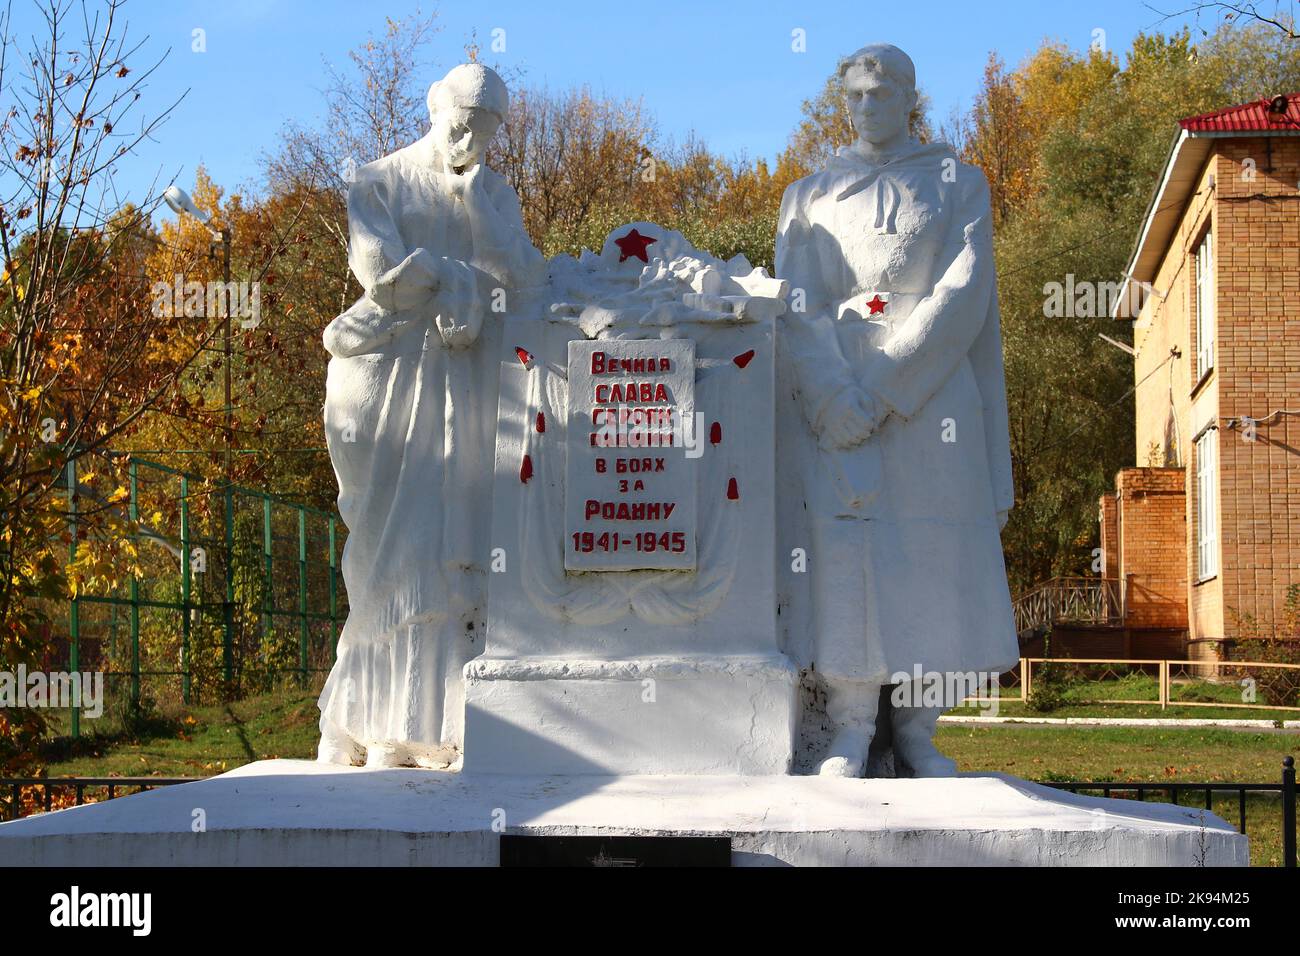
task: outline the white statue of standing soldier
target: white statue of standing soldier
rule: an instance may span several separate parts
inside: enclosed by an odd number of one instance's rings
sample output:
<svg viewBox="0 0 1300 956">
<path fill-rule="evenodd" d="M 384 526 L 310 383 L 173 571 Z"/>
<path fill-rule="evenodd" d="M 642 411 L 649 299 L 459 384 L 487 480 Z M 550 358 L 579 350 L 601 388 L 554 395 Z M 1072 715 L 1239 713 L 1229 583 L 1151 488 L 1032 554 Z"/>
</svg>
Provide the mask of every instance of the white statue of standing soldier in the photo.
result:
<svg viewBox="0 0 1300 956">
<path fill-rule="evenodd" d="M 507 113 L 507 88 L 495 72 L 476 63 L 453 68 L 427 95 L 432 129 L 416 143 L 359 168 L 348 192 L 349 264 L 365 294 L 325 329 L 324 344 L 330 355 L 325 408 L 326 438 L 339 485 L 338 507 L 349 532 L 341 563 L 350 605 L 335 664 L 321 695 L 321 760 L 377 766 L 447 764 L 459 755 L 463 722 L 462 667 L 482 649 L 498 377 L 501 304 L 542 280 L 542 260 L 524 231 L 518 197 L 501 176 L 481 165 L 484 151 Z"/>
<path fill-rule="evenodd" d="M 1013 502 L 1007 416 L 987 183 L 979 169 L 961 163 L 948 145 L 919 143 L 908 131 L 917 96 L 913 62 L 896 46 L 867 45 L 843 61 L 839 73 L 857 142 L 840 150 L 825 169 L 792 184 L 784 194 L 777 238 L 776 271 L 802 299 L 784 319 L 785 347 L 805 422 L 786 425 L 809 430 L 809 453 L 798 465 L 809 519 L 813 666 L 823 683 L 835 736 L 819 768 L 823 775 L 863 775 L 883 687 L 894 684 L 892 716 L 894 762 L 899 775 L 945 776 L 956 770 L 931 742 L 942 706 L 927 706 L 914 676 L 1003 672 L 1019 658 L 999 534 Z"/>
</svg>

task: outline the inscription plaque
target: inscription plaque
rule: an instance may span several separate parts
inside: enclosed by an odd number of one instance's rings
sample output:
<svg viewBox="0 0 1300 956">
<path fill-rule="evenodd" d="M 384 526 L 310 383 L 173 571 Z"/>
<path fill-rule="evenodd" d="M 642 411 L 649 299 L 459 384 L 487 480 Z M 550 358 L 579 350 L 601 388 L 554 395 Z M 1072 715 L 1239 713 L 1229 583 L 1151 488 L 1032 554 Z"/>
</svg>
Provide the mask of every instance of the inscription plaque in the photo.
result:
<svg viewBox="0 0 1300 956">
<path fill-rule="evenodd" d="M 698 449 L 693 450 L 695 343 L 689 339 L 573 341 L 568 344 L 569 422 L 567 431 L 565 568 L 569 571 L 688 570 L 696 569 L 696 468 Z"/>
</svg>

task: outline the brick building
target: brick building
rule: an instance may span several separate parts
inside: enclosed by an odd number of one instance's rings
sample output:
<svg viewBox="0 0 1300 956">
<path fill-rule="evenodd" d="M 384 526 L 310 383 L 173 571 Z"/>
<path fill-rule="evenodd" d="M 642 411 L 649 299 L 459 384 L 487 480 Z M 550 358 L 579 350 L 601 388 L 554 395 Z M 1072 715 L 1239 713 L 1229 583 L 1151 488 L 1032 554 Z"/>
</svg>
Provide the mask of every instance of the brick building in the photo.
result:
<svg viewBox="0 0 1300 956">
<path fill-rule="evenodd" d="M 1115 318 L 1134 322 L 1137 467 L 1120 470 L 1113 493 L 1100 502 L 1103 576 L 1115 582 L 1119 620 L 1131 656 L 1166 656 L 1179 648 L 1195 659 L 1223 656 L 1225 641 L 1255 628 L 1267 634 L 1279 631 L 1289 586 L 1300 584 L 1300 93 L 1184 119 L 1140 230 L 1114 311 Z"/>
</svg>

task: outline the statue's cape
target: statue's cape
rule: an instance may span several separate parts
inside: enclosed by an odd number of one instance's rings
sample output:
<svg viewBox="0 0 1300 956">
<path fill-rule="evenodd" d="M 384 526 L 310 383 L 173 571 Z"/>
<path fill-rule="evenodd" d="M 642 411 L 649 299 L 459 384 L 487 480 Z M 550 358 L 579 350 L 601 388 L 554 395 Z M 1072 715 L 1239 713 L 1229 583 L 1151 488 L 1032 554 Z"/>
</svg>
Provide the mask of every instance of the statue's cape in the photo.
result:
<svg viewBox="0 0 1300 956">
<path fill-rule="evenodd" d="M 882 173 L 935 167 L 941 172 L 944 161 L 960 162 L 950 145 L 943 143 L 922 144 L 913 140 L 907 147 L 883 163 L 877 162 L 862 155 L 855 146 L 841 147 L 823 169 L 799 180 L 789 186 L 783 200 L 779 231 L 785 231 L 789 219 L 819 195 L 831 192 L 838 198 L 846 198 L 875 185 Z M 888 193 L 883 193 L 882 198 L 888 201 Z"/>
<path fill-rule="evenodd" d="M 839 194 L 856 192 L 861 186 L 877 177 L 883 172 L 921 167 L 942 167 L 944 160 L 959 161 L 956 152 L 947 143 L 934 143 L 922 144 L 912 140 L 907 148 L 882 163 L 866 157 L 859 151 L 856 144 L 838 149 L 827 165 L 825 172 L 834 176 L 853 175 L 860 177 L 858 182 L 840 189 Z"/>
</svg>

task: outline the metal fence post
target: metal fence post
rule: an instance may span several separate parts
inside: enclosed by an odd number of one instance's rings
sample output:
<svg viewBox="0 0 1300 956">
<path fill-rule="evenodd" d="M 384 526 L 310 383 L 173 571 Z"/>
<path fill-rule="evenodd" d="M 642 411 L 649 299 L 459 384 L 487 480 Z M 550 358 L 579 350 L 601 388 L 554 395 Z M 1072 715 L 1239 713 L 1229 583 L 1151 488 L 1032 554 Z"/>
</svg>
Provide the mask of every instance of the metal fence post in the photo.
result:
<svg viewBox="0 0 1300 956">
<path fill-rule="evenodd" d="M 234 570 L 233 565 L 235 549 L 234 544 L 234 506 L 233 487 L 227 479 L 224 490 L 224 550 L 225 596 L 223 607 L 223 679 L 226 686 L 226 694 L 230 694 L 233 677 L 233 643 L 234 621 Z"/>
<path fill-rule="evenodd" d="M 181 562 L 182 646 L 181 650 L 182 664 L 182 695 L 184 703 L 189 704 L 191 697 L 190 641 L 191 635 L 191 564 L 188 489 L 188 478 L 182 474 L 180 479 L 181 497 Z"/>
<path fill-rule="evenodd" d="M 328 519 L 329 553 L 329 608 L 331 639 L 331 663 L 337 660 L 338 627 L 337 614 L 337 576 L 336 539 L 336 520 L 332 514 Z"/>
<path fill-rule="evenodd" d="M 306 538 L 306 510 L 299 505 L 298 510 L 299 605 L 299 658 L 300 682 L 304 687 L 307 683 L 309 638 L 307 553 Z"/>
<path fill-rule="evenodd" d="M 216 606 L 202 577 L 212 547 L 225 549 L 222 631 L 223 687 L 227 693 L 238 693 L 240 619 L 236 611 L 236 568 L 239 551 L 236 504 L 239 494 L 262 502 L 263 517 L 260 616 L 263 643 L 275 640 L 276 615 L 298 620 L 298 662 L 292 668 L 305 683 L 311 672 L 312 620 L 328 621 L 331 663 L 336 659 L 342 621 L 339 527 L 336 514 L 226 482 L 220 485 L 224 509 L 223 539 L 206 524 L 210 517 L 206 506 L 196 515 L 191 510 L 191 479 L 203 483 L 203 493 L 215 495 L 218 486 L 199 476 L 161 463 L 125 455 L 130 489 L 122 505 L 132 525 L 126 532 L 138 553 L 156 544 L 180 559 L 179 596 L 154 595 L 144 576 L 167 591 L 171 579 L 164 563 L 161 575 L 142 557 L 124 587 L 106 595 L 80 590 L 66 594 L 69 646 L 65 665 L 80 673 L 81 608 L 86 605 L 107 607 L 110 644 L 104 652 L 114 668 L 111 676 L 127 676 L 124 646 L 119 646 L 122 607 L 128 608 L 130 701 L 134 709 L 141 705 L 145 675 L 179 676 L 184 703 L 193 705 L 201 696 L 207 658 L 200 655 L 197 675 L 194 656 L 195 624 L 199 623 L 201 647 L 205 624 L 216 624 L 202 612 Z M 275 573 L 275 506 L 298 511 L 297 604 L 278 607 Z M 145 670 L 141 609 L 167 612 L 167 633 L 175 636 L 173 614 L 182 614 L 179 651 L 170 668 Z M 69 535 L 66 563 L 70 566 L 78 559 L 82 526 L 78 488 L 79 464 L 65 460 L 55 472 L 65 484 L 65 520 Z M 165 510 L 174 502 L 172 481 L 179 482 L 180 542 L 165 528 L 154 529 L 164 512 L 154 510 L 153 496 L 159 488 L 167 504 L 157 503 Z M 321 554 L 309 543 L 307 521 L 318 517 L 327 523 L 328 555 Z M 328 558 L 327 578 L 313 591 L 310 562 Z M 82 706 L 69 706 L 69 733 L 79 737 Z M 282 546 L 292 540 L 292 531 L 283 527 Z M 164 476 L 155 487 L 149 480 L 154 471 Z M 145 487 L 140 484 L 140 468 L 147 469 Z M 191 519 L 200 518 L 197 530 Z"/>
<path fill-rule="evenodd" d="M 65 470 L 70 535 L 69 550 L 69 564 L 76 561 L 78 541 L 77 498 L 77 470 L 75 458 L 67 462 Z M 80 603 L 79 590 L 72 595 L 69 607 L 69 632 L 70 638 L 69 669 L 72 674 L 79 673 L 79 639 L 80 635 L 79 620 Z M 70 713 L 71 733 L 74 738 L 80 737 L 80 700 L 71 702 Z"/>
<path fill-rule="evenodd" d="M 1293 755 L 1284 757 L 1282 781 L 1283 815 L 1283 867 L 1297 868 L 1297 829 L 1296 806 L 1296 774 Z"/>
<path fill-rule="evenodd" d="M 131 699 L 132 711 L 138 710 L 141 690 L 139 593 L 139 576 L 133 573 L 129 583 L 131 647 Z M 139 516 L 138 493 L 138 472 L 136 463 L 133 458 L 129 463 L 129 515 L 135 545 L 138 555 L 140 540 L 138 532 Z"/>
<path fill-rule="evenodd" d="M 274 604 L 272 513 L 270 498 L 264 495 L 262 499 L 263 507 L 263 548 L 264 570 L 264 589 L 262 623 L 262 639 L 264 644 L 270 639 L 273 624 L 272 615 Z"/>
</svg>

